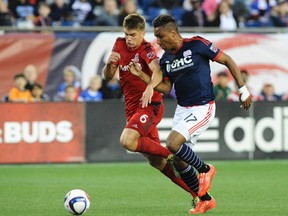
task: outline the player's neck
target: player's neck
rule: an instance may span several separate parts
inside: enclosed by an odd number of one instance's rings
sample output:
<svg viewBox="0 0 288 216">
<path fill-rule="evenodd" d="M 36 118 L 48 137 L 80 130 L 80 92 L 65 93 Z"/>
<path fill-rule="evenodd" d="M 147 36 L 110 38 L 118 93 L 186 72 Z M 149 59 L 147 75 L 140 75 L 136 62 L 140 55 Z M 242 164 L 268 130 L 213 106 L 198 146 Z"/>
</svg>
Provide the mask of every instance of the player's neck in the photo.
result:
<svg viewBox="0 0 288 216">
<path fill-rule="evenodd" d="M 177 48 L 178 50 L 181 46 L 182 47 L 183 42 L 183 38 L 181 37 L 180 37 L 176 40 Z"/>
<path fill-rule="evenodd" d="M 184 39 L 182 37 L 178 37 L 175 41 L 174 45 L 175 43 L 175 45 L 173 49 L 172 50 L 173 53 L 175 53 L 182 47 L 183 41 Z"/>
<path fill-rule="evenodd" d="M 137 46 L 133 47 L 130 48 L 131 51 L 134 51 L 138 49 L 140 45 Z"/>
</svg>

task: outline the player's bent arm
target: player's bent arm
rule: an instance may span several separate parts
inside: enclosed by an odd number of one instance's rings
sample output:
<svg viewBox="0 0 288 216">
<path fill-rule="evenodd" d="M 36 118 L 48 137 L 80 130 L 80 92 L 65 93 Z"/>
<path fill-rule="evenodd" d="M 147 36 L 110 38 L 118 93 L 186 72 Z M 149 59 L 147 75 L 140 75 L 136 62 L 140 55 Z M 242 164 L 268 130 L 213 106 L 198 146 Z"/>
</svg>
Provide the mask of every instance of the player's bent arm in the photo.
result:
<svg viewBox="0 0 288 216">
<path fill-rule="evenodd" d="M 117 70 L 118 66 L 111 63 L 107 63 L 104 67 L 103 69 L 104 79 L 107 81 L 111 80 L 114 76 Z"/>
<path fill-rule="evenodd" d="M 229 70 L 231 74 L 235 80 L 238 86 L 240 95 L 240 98 L 239 98 L 242 103 L 242 107 L 247 110 L 248 110 L 252 102 L 251 100 L 251 96 L 244 82 L 240 71 L 234 60 L 228 55 L 226 53 L 222 52 L 222 53 L 218 59 L 215 61 L 226 66 Z"/>
<path fill-rule="evenodd" d="M 234 60 L 228 55 L 227 54 L 223 52 L 220 56 L 216 61 L 217 62 L 226 66 L 229 70 L 231 74 L 235 80 L 238 86 L 238 88 L 240 88 L 246 84 L 244 82 L 242 76 L 238 67 Z"/>
<path fill-rule="evenodd" d="M 104 79 L 107 81 L 111 80 L 114 76 L 117 70 L 120 58 L 121 58 L 120 54 L 118 52 L 112 51 L 110 55 L 106 64 L 104 68 L 103 67 Z"/>
<path fill-rule="evenodd" d="M 135 63 L 136 62 L 132 60 L 129 65 L 130 72 L 134 75 L 138 77 L 144 81 L 147 84 L 151 82 L 151 78 L 149 75 L 142 71 L 141 66 L 140 68 L 139 64 Z M 171 82 L 168 80 L 161 80 L 159 84 L 155 87 L 153 88 L 156 90 L 167 95 L 170 93 L 172 86 Z M 159 70 L 161 73 L 161 79 L 163 79 L 162 76 L 162 72 L 158 65 L 156 65 Z"/>
<path fill-rule="evenodd" d="M 168 95 L 170 93 L 172 86 L 171 82 L 169 80 L 165 80 L 165 79 L 161 82 L 154 88 L 155 90 L 160 92 L 166 95 Z M 151 77 L 142 71 L 139 71 L 138 73 L 138 77 L 141 78 L 147 85 L 150 82 L 151 78 Z"/>
<path fill-rule="evenodd" d="M 156 90 L 166 95 L 167 95 L 171 92 L 172 86 L 171 82 L 170 81 L 170 80 L 163 79 L 163 80 L 159 85 L 155 87 L 155 91 Z"/>
<path fill-rule="evenodd" d="M 160 84 L 163 78 L 162 72 L 159 66 L 159 60 L 158 58 L 153 60 L 152 60 L 149 65 L 148 65 L 151 71 L 153 72 L 150 80 L 147 84 L 152 86 L 154 88 L 159 84 Z"/>
</svg>

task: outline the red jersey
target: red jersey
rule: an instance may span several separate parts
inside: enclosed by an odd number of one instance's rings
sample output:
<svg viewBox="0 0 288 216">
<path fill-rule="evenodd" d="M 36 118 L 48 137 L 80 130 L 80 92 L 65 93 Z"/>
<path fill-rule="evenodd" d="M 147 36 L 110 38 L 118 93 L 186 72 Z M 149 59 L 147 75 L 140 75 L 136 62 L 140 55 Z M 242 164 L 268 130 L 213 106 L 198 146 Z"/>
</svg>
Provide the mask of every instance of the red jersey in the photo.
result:
<svg viewBox="0 0 288 216">
<path fill-rule="evenodd" d="M 138 77 L 134 76 L 129 70 L 128 66 L 132 59 L 133 59 L 141 65 L 143 71 L 151 77 L 152 73 L 153 73 L 150 69 L 148 65 L 150 64 L 152 60 L 158 58 L 155 50 L 153 46 L 148 42 L 144 40 L 139 47 L 135 50 L 131 50 L 126 44 L 125 38 L 117 38 L 112 51 L 119 53 L 121 57 L 119 62 L 114 63 L 119 66 L 120 83 L 124 93 L 125 99 L 126 117 L 128 121 L 140 106 L 140 101 L 141 97 L 147 86 L 147 84 Z M 162 102 L 162 96 L 160 92 L 154 91 L 152 99 L 153 102 Z"/>
</svg>

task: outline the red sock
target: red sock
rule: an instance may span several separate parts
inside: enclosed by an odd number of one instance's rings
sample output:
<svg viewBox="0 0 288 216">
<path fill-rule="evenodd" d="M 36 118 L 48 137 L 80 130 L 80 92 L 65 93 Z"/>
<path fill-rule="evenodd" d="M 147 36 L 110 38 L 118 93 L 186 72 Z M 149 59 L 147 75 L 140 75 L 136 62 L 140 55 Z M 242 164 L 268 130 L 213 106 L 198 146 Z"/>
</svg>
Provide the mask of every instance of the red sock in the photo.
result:
<svg viewBox="0 0 288 216">
<path fill-rule="evenodd" d="M 195 193 L 192 191 L 190 189 L 184 182 L 181 178 L 176 177 L 170 165 L 168 164 L 170 163 L 167 163 L 163 170 L 161 172 L 166 176 L 171 179 L 171 181 L 178 185 L 180 187 L 189 193 L 194 197 L 192 198 L 196 198 L 197 197 Z"/>
<path fill-rule="evenodd" d="M 163 146 L 159 143 L 147 137 L 140 137 L 138 141 L 138 144 L 136 150 L 137 152 L 144 153 L 157 156 L 160 156 L 164 158 L 167 158 L 171 153 L 167 148 Z"/>
</svg>

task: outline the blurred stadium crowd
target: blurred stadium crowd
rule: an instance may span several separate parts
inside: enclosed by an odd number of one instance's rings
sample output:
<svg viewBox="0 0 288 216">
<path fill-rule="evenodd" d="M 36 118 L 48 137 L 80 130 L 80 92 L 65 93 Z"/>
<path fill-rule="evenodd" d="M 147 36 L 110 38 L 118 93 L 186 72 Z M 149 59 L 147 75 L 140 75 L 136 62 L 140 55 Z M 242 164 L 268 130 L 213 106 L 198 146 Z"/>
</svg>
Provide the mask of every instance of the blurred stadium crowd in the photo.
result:
<svg viewBox="0 0 288 216">
<path fill-rule="evenodd" d="M 76 66 L 72 65 L 66 66 L 63 71 L 63 78 L 64 82 L 59 85 L 56 93 L 52 98 L 45 94 L 42 85 L 37 82 L 38 72 L 34 64 L 30 64 L 23 69 L 23 73 L 19 73 L 14 76 L 14 85 L 2 99 L 3 102 L 42 102 L 53 101 L 57 102 L 61 101 L 70 102 L 100 102 L 106 99 L 123 99 L 123 94 L 118 77 L 115 74 L 114 78 L 107 82 L 98 75 L 92 76 L 90 79 L 89 86 L 85 89 L 81 88 L 81 72 Z M 216 101 L 239 101 L 239 95 L 238 88 L 233 81 L 231 81 L 227 72 L 223 71 L 218 73 L 217 72 L 214 88 L 215 97 Z M 279 95 L 275 93 L 273 83 L 267 82 L 263 84 L 262 91 L 258 94 L 254 93 L 252 89 L 250 89 L 253 101 L 288 101 L 288 94 Z M 249 80 L 249 72 L 246 70 L 242 70 L 241 73 L 245 82 L 248 89 L 250 85 L 246 82 Z M 176 97 L 172 90 L 171 95 L 163 97 L 165 99 L 172 99 Z"/>
<path fill-rule="evenodd" d="M 170 0 L 0 0 L 0 26 L 16 26 L 20 27 L 49 26 L 68 26 L 72 27 L 87 26 L 121 26 L 126 15 L 132 13 L 140 13 L 146 17 L 147 23 L 151 25 L 152 22 L 159 14 L 168 13 L 174 16 L 177 20 L 179 26 L 196 27 L 217 27 L 224 31 L 247 27 L 288 27 L 288 0 Z M 97 75 L 91 77 L 89 85 L 86 89 L 81 88 L 81 73 L 79 69 L 72 65 L 66 66 L 63 71 L 63 78 L 64 82 L 58 86 L 57 95 L 49 95 L 45 94 L 43 86 L 37 80 L 38 72 L 35 65 L 31 64 L 23 68 L 22 72 L 14 76 L 14 85 L 11 89 L 7 89 L 7 94 L 2 97 L 2 102 L 26 102 L 49 101 L 88 101 L 99 102 L 105 99 L 123 99 L 123 93 L 119 81 L 117 77 L 107 82 Z M 214 90 L 217 101 L 238 101 L 239 95 L 236 88 L 229 78 L 229 75 L 223 71 L 216 75 Z M 255 94 L 251 88 L 254 101 L 275 101 L 288 100 L 288 94 L 279 95 L 275 93 L 273 83 L 263 83 L 262 91 Z M 243 79 L 247 82 L 249 79 L 249 71 L 242 70 Z M 175 98 L 173 92 L 167 98 Z"/>
<path fill-rule="evenodd" d="M 22 27 L 45 26 L 121 26 L 124 18 L 128 14 L 137 12 L 145 16 L 149 25 L 151 25 L 152 20 L 160 14 L 168 13 L 174 16 L 177 20 L 179 26 L 208 27 L 218 27 L 223 30 L 233 30 L 246 27 L 288 27 L 288 0 L 0 0 L 0 26 L 15 26 Z"/>
<path fill-rule="evenodd" d="M 9 90 L 7 94 L 2 97 L 2 102 L 42 102 L 53 101 L 57 102 L 61 101 L 70 102 L 100 102 L 104 99 L 122 99 L 123 94 L 118 77 L 116 76 L 108 82 L 102 79 L 102 77 L 98 75 L 95 75 L 90 78 L 89 85 L 86 89 L 81 89 L 81 72 L 77 67 L 73 65 L 69 65 L 64 68 L 63 73 L 63 82 L 59 85 L 57 89 L 57 93 L 51 97 L 46 94 L 43 87 L 38 81 L 38 71 L 35 65 L 29 64 L 24 68 L 22 73 L 19 73 L 14 76 L 14 86 Z"/>
</svg>

